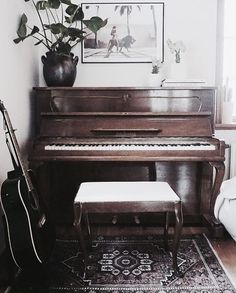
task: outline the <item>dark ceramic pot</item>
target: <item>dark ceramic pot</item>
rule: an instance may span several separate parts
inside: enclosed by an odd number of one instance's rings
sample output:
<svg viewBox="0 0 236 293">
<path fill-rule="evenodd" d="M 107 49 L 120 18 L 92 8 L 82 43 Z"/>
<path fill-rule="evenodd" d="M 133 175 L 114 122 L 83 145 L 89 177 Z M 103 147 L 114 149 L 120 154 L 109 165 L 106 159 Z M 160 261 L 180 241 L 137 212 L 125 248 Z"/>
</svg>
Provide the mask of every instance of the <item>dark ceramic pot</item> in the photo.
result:
<svg viewBox="0 0 236 293">
<path fill-rule="evenodd" d="M 76 76 L 77 71 L 76 67 L 78 62 L 78 56 L 74 57 L 74 54 L 67 55 L 55 53 L 53 52 L 47 52 L 46 57 L 42 55 L 41 59 L 43 64 L 43 73 L 45 81 L 48 87 L 49 86 L 53 87 L 64 86 L 73 86 Z"/>
</svg>

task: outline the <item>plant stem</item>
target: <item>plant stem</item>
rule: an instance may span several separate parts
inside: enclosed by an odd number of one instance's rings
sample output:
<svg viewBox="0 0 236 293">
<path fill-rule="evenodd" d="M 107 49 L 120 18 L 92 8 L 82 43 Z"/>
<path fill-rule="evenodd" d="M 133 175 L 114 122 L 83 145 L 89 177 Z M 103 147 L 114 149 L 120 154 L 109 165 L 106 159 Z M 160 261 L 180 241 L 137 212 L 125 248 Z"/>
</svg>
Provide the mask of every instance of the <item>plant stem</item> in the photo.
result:
<svg viewBox="0 0 236 293">
<path fill-rule="evenodd" d="M 47 36 L 46 31 L 44 27 L 44 25 L 40 14 L 34 1 L 35 0 L 32 0 L 34 6 L 37 12 L 40 22 L 42 27 L 45 40 L 47 45 L 46 47 L 49 48 L 50 48 L 50 47 Z"/>
<path fill-rule="evenodd" d="M 51 48 L 48 46 L 47 45 L 44 41 L 40 42 L 50 51 L 51 51 Z M 33 38 L 39 41 L 40 41 L 42 40 L 34 35 L 32 35 Z"/>
<path fill-rule="evenodd" d="M 57 21 L 60 22 L 60 20 L 56 9 L 54 9 L 56 17 L 57 17 Z"/>
<path fill-rule="evenodd" d="M 51 10 L 51 9 L 48 9 L 46 8 L 46 12 L 48 20 L 48 24 L 51 25 L 50 18 L 48 12 L 48 10 L 49 10 L 50 14 L 51 14 L 52 18 L 56 24 L 56 20 L 52 11 Z M 57 41 L 58 39 L 58 37 L 54 34 L 52 34 L 52 31 L 51 34 L 51 40 L 53 40 L 53 36 L 54 36 Z"/>
<path fill-rule="evenodd" d="M 52 17 L 54 22 L 56 23 L 56 19 L 52 11 L 51 10 L 51 9 L 46 8 L 46 11 L 48 9 Z M 48 17 L 48 20 L 50 23 L 49 19 Z"/>
<path fill-rule="evenodd" d="M 61 23 L 64 24 L 64 15 L 63 6 L 62 5 L 64 4 L 61 3 Z"/>
<path fill-rule="evenodd" d="M 51 22 L 50 24 L 50 19 L 48 14 L 47 7 L 45 8 L 47 19 L 48 19 L 48 23 L 50 26 Z M 51 44 L 53 39 L 52 33 L 52 31 L 50 35 L 51 35 Z"/>
</svg>

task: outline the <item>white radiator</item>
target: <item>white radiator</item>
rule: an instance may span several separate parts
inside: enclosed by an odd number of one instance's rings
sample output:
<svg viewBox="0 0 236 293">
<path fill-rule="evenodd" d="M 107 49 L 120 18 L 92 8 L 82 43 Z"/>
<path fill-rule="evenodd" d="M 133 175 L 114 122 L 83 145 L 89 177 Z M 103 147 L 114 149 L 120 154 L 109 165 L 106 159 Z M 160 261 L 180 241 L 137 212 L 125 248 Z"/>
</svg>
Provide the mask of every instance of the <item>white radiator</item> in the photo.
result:
<svg viewBox="0 0 236 293">
<path fill-rule="evenodd" d="M 226 148 L 225 153 L 225 171 L 224 180 L 229 179 L 235 176 L 236 176 L 236 142 L 232 142 L 229 144 L 229 148 Z"/>
<path fill-rule="evenodd" d="M 228 166 L 228 177 L 225 179 L 231 178 L 235 176 L 236 176 L 236 142 L 232 142 L 231 144 L 230 142 L 230 148 L 225 150 L 228 151 L 228 157 L 226 156 L 225 164 L 226 166 L 226 171 Z M 227 174 L 227 171 L 226 172 Z"/>
</svg>

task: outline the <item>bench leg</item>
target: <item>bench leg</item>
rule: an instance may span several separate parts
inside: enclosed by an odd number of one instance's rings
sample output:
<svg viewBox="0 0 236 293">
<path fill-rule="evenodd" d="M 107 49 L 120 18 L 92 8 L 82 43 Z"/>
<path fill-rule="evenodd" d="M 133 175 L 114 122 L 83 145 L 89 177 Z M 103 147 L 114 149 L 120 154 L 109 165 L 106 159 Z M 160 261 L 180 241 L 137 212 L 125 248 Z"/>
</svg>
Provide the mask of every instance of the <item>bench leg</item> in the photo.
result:
<svg viewBox="0 0 236 293">
<path fill-rule="evenodd" d="M 168 241 L 168 237 L 169 221 L 169 212 L 165 212 L 165 217 L 164 232 L 164 246 L 167 253 L 169 250 Z"/>
<path fill-rule="evenodd" d="M 84 263 L 84 272 L 85 272 L 87 265 L 88 255 L 84 238 L 83 233 L 81 226 L 81 221 L 83 213 L 82 208 L 82 204 L 76 204 L 74 208 L 74 212 L 75 218 L 74 225 L 78 233 L 79 240 L 80 244 L 80 247 L 82 251 Z"/>
<path fill-rule="evenodd" d="M 89 219 L 88 212 L 86 212 L 84 216 L 86 228 L 87 228 L 88 240 L 88 245 L 91 249 L 92 245 L 92 237 L 90 224 Z"/>
<path fill-rule="evenodd" d="M 172 252 L 173 256 L 173 265 L 174 273 L 179 276 L 181 276 L 181 274 L 179 271 L 178 265 L 177 262 L 177 255 L 181 233 L 183 222 L 182 205 L 181 201 L 175 203 L 175 213 L 176 221 L 174 235 L 173 248 Z"/>
</svg>

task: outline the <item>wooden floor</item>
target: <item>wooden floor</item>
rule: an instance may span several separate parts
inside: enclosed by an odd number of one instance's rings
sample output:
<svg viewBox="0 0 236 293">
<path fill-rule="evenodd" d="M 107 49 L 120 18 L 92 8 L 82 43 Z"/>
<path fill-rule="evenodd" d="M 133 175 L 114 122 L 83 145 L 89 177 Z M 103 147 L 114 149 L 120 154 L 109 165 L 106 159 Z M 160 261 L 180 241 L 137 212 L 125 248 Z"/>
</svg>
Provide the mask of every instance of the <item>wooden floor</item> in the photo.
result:
<svg viewBox="0 0 236 293">
<path fill-rule="evenodd" d="M 211 244 L 215 252 L 226 272 L 226 273 L 236 289 L 236 243 L 233 239 L 226 235 L 225 239 L 213 239 L 215 240 L 209 238 Z M 108 227 L 101 226 L 97 227 L 94 227 L 92 231 L 93 235 L 105 235 L 103 236 L 110 235 L 151 235 L 160 234 L 162 230 L 159 230 L 153 227 L 150 228 L 137 226 L 138 227 L 130 227 L 116 226 Z M 187 227 L 189 228 L 184 228 L 182 234 L 185 235 L 204 233 L 208 236 L 208 231 L 204 228 L 191 228 Z M 60 229 L 58 234 L 59 238 L 64 238 L 65 234 L 67 234 L 66 237 L 74 237 L 74 231 L 68 234 L 68 227 L 63 227 L 65 228 Z M 0 287 L 0 293 L 4 293 L 6 289 Z"/>
<path fill-rule="evenodd" d="M 236 242 L 231 238 L 227 238 L 229 239 L 215 240 L 210 240 L 211 243 L 218 257 L 221 262 L 223 267 L 224 267 L 227 274 L 235 288 L 236 288 Z"/>
</svg>

